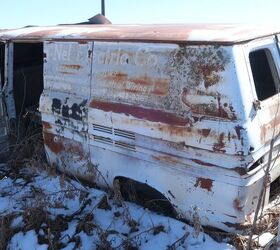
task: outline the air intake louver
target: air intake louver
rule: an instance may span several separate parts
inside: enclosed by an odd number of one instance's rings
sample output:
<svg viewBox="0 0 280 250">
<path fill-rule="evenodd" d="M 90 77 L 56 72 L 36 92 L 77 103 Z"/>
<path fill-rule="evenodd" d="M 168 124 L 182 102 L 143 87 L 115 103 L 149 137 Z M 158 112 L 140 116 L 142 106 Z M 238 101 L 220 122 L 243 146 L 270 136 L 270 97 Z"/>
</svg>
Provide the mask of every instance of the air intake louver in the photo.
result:
<svg viewBox="0 0 280 250">
<path fill-rule="evenodd" d="M 134 133 L 118 129 L 116 129 L 105 126 L 94 124 L 93 125 L 93 135 L 94 141 L 100 142 L 102 143 L 114 145 L 117 147 L 123 148 L 134 151 L 136 150 L 136 148 L 134 144 L 135 139 L 135 135 Z M 118 140 L 122 138 L 126 139 L 124 141 L 120 140 Z M 125 141 L 129 141 L 129 142 L 130 143 L 126 142 Z"/>
</svg>

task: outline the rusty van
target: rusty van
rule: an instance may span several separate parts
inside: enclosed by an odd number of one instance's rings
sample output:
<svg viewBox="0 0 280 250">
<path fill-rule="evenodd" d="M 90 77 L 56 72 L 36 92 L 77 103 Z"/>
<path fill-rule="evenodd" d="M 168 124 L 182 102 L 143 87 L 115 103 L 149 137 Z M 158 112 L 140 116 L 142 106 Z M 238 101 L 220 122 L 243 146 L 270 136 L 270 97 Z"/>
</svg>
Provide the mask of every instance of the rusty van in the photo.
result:
<svg viewBox="0 0 280 250">
<path fill-rule="evenodd" d="M 279 155 L 280 110 L 279 79 L 280 71 L 279 28 L 232 25 L 204 25 L 184 24 L 178 25 L 76 25 L 45 27 L 30 27 L 0 32 L 0 62 L 2 90 L 0 112 L 1 152 L 7 152 L 10 132 L 24 113 L 32 106 L 39 110 L 46 154 L 50 163 L 54 164 L 61 170 L 102 186 L 118 184 L 124 193 L 131 184 L 141 197 L 141 190 L 148 190 L 151 199 L 165 200 L 180 217 L 190 220 L 194 213 L 198 213 L 201 223 L 228 231 L 235 231 L 251 223 L 263 184 L 264 170 L 267 165 L 271 139 L 275 139 L 270 170 L 270 181 L 266 188 L 265 205 L 269 204 L 273 194 L 279 186 L 280 166 Z M 98 169 L 98 177 L 94 170 Z"/>
</svg>

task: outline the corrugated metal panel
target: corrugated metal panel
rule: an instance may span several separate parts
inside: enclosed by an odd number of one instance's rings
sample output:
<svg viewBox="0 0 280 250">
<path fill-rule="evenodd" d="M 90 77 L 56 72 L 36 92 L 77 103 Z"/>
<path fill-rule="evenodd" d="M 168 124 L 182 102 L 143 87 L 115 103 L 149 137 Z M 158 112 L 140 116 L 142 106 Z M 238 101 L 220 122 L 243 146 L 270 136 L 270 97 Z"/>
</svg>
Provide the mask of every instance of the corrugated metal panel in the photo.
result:
<svg viewBox="0 0 280 250">
<path fill-rule="evenodd" d="M 175 42 L 200 42 L 204 43 L 208 42 L 213 43 L 233 43 L 248 40 L 259 37 L 267 36 L 272 34 L 279 33 L 280 28 L 276 26 L 265 26 L 222 24 L 168 24 L 164 25 L 88 25 L 76 25 L 41 27 L 31 27 L 6 31 L 0 33 L 0 40 L 39 40 L 54 39 L 73 40 L 77 39 L 100 40 L 144 41 Z"/>
</svg>

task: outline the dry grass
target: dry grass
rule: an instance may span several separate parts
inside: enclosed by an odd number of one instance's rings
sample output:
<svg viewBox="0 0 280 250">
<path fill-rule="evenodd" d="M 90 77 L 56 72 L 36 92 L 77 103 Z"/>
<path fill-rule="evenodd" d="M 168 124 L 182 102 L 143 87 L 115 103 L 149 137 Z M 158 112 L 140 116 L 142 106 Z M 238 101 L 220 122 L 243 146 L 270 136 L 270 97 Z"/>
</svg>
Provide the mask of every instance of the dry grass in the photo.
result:
<svg viewBox="0 0 280 250">
<path fill-rule="evenodd" d="M 14 231 L 10 226 L 12 221 L 15 216 L 12 214 L 11 214 L 4 216 L 0 216 L 0 250 L 6 250 L 7 248 L 7 246 L 11 238 L 15 232 Z"/>
</svg>

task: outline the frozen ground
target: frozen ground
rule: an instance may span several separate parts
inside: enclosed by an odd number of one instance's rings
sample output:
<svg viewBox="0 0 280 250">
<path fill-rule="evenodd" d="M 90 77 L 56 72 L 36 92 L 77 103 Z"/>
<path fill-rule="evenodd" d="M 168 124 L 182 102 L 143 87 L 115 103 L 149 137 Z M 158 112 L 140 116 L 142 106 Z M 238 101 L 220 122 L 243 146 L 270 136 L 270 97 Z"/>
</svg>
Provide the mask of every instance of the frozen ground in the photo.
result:
<svg viewBox="0 0 280 250">
<path fill-rule="evenodd" d="M 83 185 L 79 182 L 41 169 L 37 170 L 33 168 L 15 168 L 11 171 L 6 165 L 0 165 L 0 249 L 19 249 L 24 250 L 41 249 L 132 249 L 205 249 L 209 250 L 234 249 L 231 245 L 214 241 L 211 237 L 182 222 L 151 212 L 131 203 L 123 201 L 117 197 L 96 189 Z"/>
</svg>

